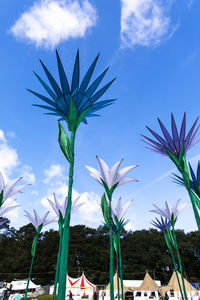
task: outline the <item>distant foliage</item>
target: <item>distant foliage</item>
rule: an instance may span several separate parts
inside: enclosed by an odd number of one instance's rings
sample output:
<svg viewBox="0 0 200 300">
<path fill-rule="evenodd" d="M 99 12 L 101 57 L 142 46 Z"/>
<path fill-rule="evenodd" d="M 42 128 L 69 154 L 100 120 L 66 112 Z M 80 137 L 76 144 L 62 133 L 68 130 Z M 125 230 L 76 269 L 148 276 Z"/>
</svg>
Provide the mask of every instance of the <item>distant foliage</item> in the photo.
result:
<svg viewBox="0 0 200 300">
<path fill-rule="evenodd" d="M 173 267 L 170 256 L 164 242 L 163 233 L 153 229 L 132 232 L 123 230 L 121 239 L 124 279 L 143 279 L 147 269 L 151 276 L 157 280 L 161 280 L 162 284 L 167 283 L 171 276 Z M 96 284 L 105 285 L 109 282 L 109 239 L 108 228 L 101 226 L 96 229 L 90 228 L 83 225 L 72 226 L 70 233 L 70 240 L 68 270 L 69 276 L 76 277 L 84 271 L 89 279 Z M 4 280 L 9 281 L 15 278 L 27 278 L 31 259 L 30 249 L 35 232 L 34 227 L 30 224 L 22 227 L 18 230 L 9 227 L 9 223 L 6 223 L 0 234 L 0 258 L 4 257 L 0 261 L 0 281 Z M 55 273 L 57 253 L 59 242 L 59 236 L 57 231 L 50 230 L 40 234 L 37 249 L 37 253 L 32 273 L 32 277 L 36 283 L 44 285 L 53 283 Z M 198 232 L 185 233 L 178 230 L 176 233 L 185 277 L 191 282 L 198 282 L 200 265 L 200 237 Z"/>
</svg>

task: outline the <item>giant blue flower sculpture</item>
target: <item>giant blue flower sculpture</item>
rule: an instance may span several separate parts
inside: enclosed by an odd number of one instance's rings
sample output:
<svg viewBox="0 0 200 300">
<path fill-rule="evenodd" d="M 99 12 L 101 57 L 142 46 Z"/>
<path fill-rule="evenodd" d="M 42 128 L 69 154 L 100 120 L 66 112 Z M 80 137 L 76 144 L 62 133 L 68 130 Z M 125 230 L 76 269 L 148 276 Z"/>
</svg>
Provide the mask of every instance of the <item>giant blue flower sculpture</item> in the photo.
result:
<svg viewBox="0 0 200 300">
<path fill-rule="evenodd" d="M 80 72 L 79 51 L 77 51 L 71 82 L 70 85 L 68 80 L 60 58 L 58 52 L 56 52 L 60 85 L 55 79 L 42 61 L 40 61 L 49 82 L 48 85 L 38 74 L 34 73 L 42 85 L 46 92 L 46 96 L 29 89 L 30 92 L 43 101 L 43 104 L 33 104 L 48 111 L 46 114 L 58 116 L 60 121 L 64 119 L 67 123 L 70 136 L 69 138 L 59 121 L 59 128 L 59 133 L 58 140 L 62 151 L 69 163 L 68 201 L 65 213 L 61 248 L 58 295 L 58 300 L 65 300 L 67 266 L 68 256 L 69 234 L 72 199 L 72 192 L 74 168 L 74 153 L 76 132 L 81 122 L 87 124 L 87 118 L 92 117 L 99 116 L 95 113 L 111 104 L 117 99 L 107 99 L 99 102 L 100 99 L 112 84 L 115 78 L 100 88 L 100 85 L 108 69 L 104 70 L 91 84 L 91 80 L 99 55 L 93 61 L 82 80 L 80 80 Z M 55 300 L 55 294 L 52 298 Z"/>
<path fill-rule="evenodd" d="M 57 62 L 60 81 L 60 86 L 56 81 L 42 61 L 40 61 L 47 77 L 51 87 L 45 83 L 41 77 L 35 73 L 36 76 L 40 82 L 43 86 L 50 98 L 28 89 L 32 93 L 46 103 L 48 105 L 34 104 L 34 105 L 45 109 L 49 111 L 47 114 L 58 116 L 65 120 L 69 123 L 71 116 L 72 105 L 75 112 L 76 111 L 77 128 L 81 121 L 87 124 L 86 118 L 98 116 L 95 112 L 113 103 L 117 99 L 111 99 L 100 101 L 99 100 L 101 97 L 107 90 L 114 81 L 114 79 L 109 82 L 104 86 L 97 91 L 98 88 L 108 70 L 108 68 L 103 72 L 99 76 L 93 83 L 89 85 L 92 76 L 99 56 L 99 54 L 95 59 L 86 73 L 83 79 L 80 84 L 79 50 L 77 53 L 70 87 L 68 80 L 58 53 L 56 51 L 57 57 Z M 73 104 L 71 103 L 73 99 Z"/>
</svg>

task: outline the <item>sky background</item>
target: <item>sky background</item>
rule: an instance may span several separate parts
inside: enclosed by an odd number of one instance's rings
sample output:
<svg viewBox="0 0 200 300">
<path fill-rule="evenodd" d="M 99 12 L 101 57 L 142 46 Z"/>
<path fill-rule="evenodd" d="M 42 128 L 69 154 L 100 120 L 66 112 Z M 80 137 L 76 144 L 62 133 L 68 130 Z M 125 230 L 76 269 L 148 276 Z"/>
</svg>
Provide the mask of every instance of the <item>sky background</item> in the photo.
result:
<svg viewBox="0 0 200 300">
<path fill-rule="evenodd" d="M 96 154 L 104 159 L 110 167 L 124 157 L 122 167 L 134 164 L 140 164 L 129 174 L 140 181 L 124 185 L 115 190 L 113 204 L 121 197 L 124 204 L 134 198 L 133 204 L 127 215 L 130 221 L 126 228 L 132 230 L 149 229 L 151 220 L 155 216 L 150 212 L 153 203 L 163 207 L 165 200 L 172 204 L 180 198 L 182 203 L 189 202 L 177 221 L 177 227 L 189 231 L 197 230 L 189 199 L 184 189 L 173 183 L 170 177 L 174 167 L 170 159 L 149 151 L 141 140 L 141 134 L 150 135 L 145 127 L 147 125 L 159 133 L 158 116 L 170 130 L 170 114 L 173 112 L 179 128 L 185 111 L 187 114 L 188 129 L 200 113 L 200 25 L 199 21 L 200 1 L 182 0 L 126 0 L 76 1 L 62 0 L 25 1 L 1 0 L 0 9 L 0 46 L 1 67 L 0 75 L 1 93 L 0 110 L 1 114 L 0 131 L 0 169 L 7 181 L 23 175 L 23 183 L 32 183 L 24 189 L 22 194 L 18 194 L 16 202 L 22 206 L 10 214 L 11 225 L 18 228 L 28 223 L 22 211 L 35 209 L 42 215 L 49 207 L 46 198 L 52 199 L 53 191 L 61 201 L 67 193 L 68 171 L 68 164 L 60 150 L 57 140 L 58 129 L 56 117 L 44 115 L 45 111 L 32 106 L 33 102 L 42 105 L 41 101 L 28 92 L 26 87 L 45 95 L 45 92 L 32 71 L 36 71 L 47 83 L 46 78 L 39 61 L 41 59 L 58 80 L 58 75 L 55 50 L 58 50 L 70 82 L 77 48 L 80 52 L 81 79 L 96 56 L 100 51 L 100 56 L 94 73 L 93 80 L 108 66 L 111 66 L 102 84 L 117 76 L 116 80 L 101 99 L 119 98 L 114 104 L 100 111 L 101 117 L 90 118 L 87 125 L 81 124 L 77 134 L 75 155 L 74 198 L 81 195 L 81 201 L 86 203 L 72 217 L 71 225 L 84 224 L 95 228 L 103 222 L 99 205 L 103 189 L 93 178 L 89 176 L 84 164 L 97 168 Z M 200 157 L 200 143 L 189 151 L 187 156 L 195 170 Z"/>
</svg>

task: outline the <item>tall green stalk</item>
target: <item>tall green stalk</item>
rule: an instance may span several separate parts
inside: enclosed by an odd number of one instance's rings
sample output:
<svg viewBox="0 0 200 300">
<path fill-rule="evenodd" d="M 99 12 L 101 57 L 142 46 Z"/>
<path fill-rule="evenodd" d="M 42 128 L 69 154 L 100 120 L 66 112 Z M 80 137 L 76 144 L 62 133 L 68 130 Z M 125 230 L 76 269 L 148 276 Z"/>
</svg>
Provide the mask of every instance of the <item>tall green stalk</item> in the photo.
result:
<svg viewBox="0 0 200 300">
<path fill-rule="evenodd" d="M 120 234 L 119 231 L 117 235 L 118 243 L 119 259 L 120 272 L 121 286 L 122 300 L 124 300 L 124 296 L 123 283 L 123 271 L 122 262 L 121 251 L 120 238 Z"/>
<path fill-rule="evenodd" d="M 114 300 L 114 292 L 113 275 L 113 253 L 114 255 L 113 250 L 113 233 L 111 225 L 110 228 L 110 299 L 113 300 Z M 110 220 L 112 219 L 111 204 L 111 200 L 109 200 L 109 206 Z"/>
<path fill-rule="evenodd" d="M 118 300 L 120 300 L 120 295 L 119 280 L 119 256 L 118 245 L 117 240 L 117 236 L 115 233 L 116 243 L 116 251 L 117 265 L 117 284 L 118 296 Z"/>
<path fill-rule="evenodd" d="M 167 234 L 167 233 L 164 232 L 164 235 L 166 243 L 170 251 L 174 266 L 174 268 L 176 275 L 180 291 L 182 299 L 184 299 L 183 293 L 179 278 L 176 265 L 175 259 L 173 253 L 172 247 L 171 246 L 170 239 Z"/>
<path fill-rule="evenodd" d="M 196 201 L 196 196 L 191 189 L 190 184 L 189 172 L 188 167 L 187 165 L 185 156 L 183 156 L 182 164 L 182 168 L 178 170 L 181 172 L 184 183 L 189 195 L 192 205 L 195 218 L 197 226 L 198 226 L 198 230 L 200 233 L 200 217 L 196 206 L 195 199 Z M 198 198 L 197 201 L 199 200 Z"/>
<path fill-rule="evenodd" d="M 36 235 L 33 241 L 31 254 L 32 256 L 31 266 L 30 267 L 28 279 L 27 283 L 26 288 L 24 299 L 25 300 L 27 299 L 27 296 L 29 284 L 31 276 L 33 265 L 36 251 L 36 247 L 39 234 L 40 233 L 36 233 Z M 40 230 L 41 232 L 41 229 Z"/>
<path fill-rule="evenodd" d="M 57 259 L 57 264 L 55 278 L 54 287 L 53 296 L 53 300 L 56 300 L 57 289 L 59 274 L 60 265 L 61 249 L 62 243 L 63 229 L 61 226 L 59 229 L 60 242 L 59 240 L 59 249 Z"/>
<path fill-rule="evenodd" d="M 179 263 L 179 267 L 181 275 L 182 283 L 184 292 L 185 300 L 187 300 L 187 295 L 185 287 L 185 283 L 184 280 L 182 267 L 181 262 L 180 256 L 177 243 L 175 231 L 173 223 L 172 225 L 173 236 L 174 238 L 175 246 L 177 254 L 178 261 Z"/>
<path fill-rule="evenodd" d="M 68 257 L 69 237 L 70 227 L 70 216 L 72 201 L 72 189 L 73 183 L 74 163 L 74 151 L 75 137 L 76 131 L 72 129 L 70 140 L 71 155 L 70 160 L 69 176 L 68 191 L 68 202 L 67 206 L 64 220 L 64 224 L 62 240 L 61 254 L 60 261 L 59 279 L 58 296 L 58 300 L 65 300 L 66 284 L 67 269 Z"/>
</svg>

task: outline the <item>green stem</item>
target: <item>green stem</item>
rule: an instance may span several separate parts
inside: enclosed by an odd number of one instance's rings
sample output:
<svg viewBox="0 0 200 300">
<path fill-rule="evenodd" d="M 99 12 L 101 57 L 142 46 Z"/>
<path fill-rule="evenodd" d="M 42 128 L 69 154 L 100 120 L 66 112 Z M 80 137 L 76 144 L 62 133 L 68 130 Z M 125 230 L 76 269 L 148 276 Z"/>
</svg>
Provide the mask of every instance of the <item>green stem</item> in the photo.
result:
<svg viewBox="0 0 200 300">
<path fill-rule="evenodd" d="M 117 262 L 117 284 L 118 296 L 118 300 L 120 300 L 120 296 L 119 281 L 119 258 L 118 245 L 116 249 L 117 251 L 116 250 Z"/>
<path fill-rule="evenodd" d="M 59 232 L 60 238 L 59 245 L 59 249 L 57 259 L 57 264 L 55 278 L 54 287 L 53 296 L 53 300 L 56 300 L 57 288 L 58 280 L 60 265 L 60 258 L 61 254 L 62 240 L 63 230 L 62 228 Z"/>
<path fill-rule="evenodd" d="M 113 237 L 112 228 L 110 228 L 110 299 L 113 300 L 114 300 L 114 291 L 113 276 Z"/>
<path fill-rule="evenodd" d="M 24 299 L 25 300 L 27 299 L 27 296 L 29 284 L 31 276 L 32 270 L 33 265 L 35 256 L 36 248 L 35 249 L 35 250 L 33 254 L 30 268 L 29 273 L 28 279 L 27 283 L 26 288 Z M 38 236 L 37 234 L 36 237 L 36 241 L 37 243 Z"/>
<path fill-rule="evenodd" d="M 198 211 L 195 203 L 193 197 L 193 192 L 190 190 L 192 189 L 188 190 L 188 194 L 189 194 L 193 209 L 193 210 L 195 217 L 196 222 L 198 227 L 198 231 L 200 232 L 200 219 Z"/>
<path fill-rule="evenodd" d="M 198 227 L 199 233 L 200 231 L 200 217 L 195 203 L 193 197 L 193 193 L 190 187 L 189 171 L 188 168 L 186 161 L 186 159 L 184 156 L 183 161 L 183 165 L 184 167 L 181 173 L 182 175 L 182 177 L 184 181 L 185 186 L 187 190 L 192 204 L 193 210 L 195 217 L 196 223 Z"/>
<path fill-rule="evenodd" d="M 176 263 L 174 257 L 172 248 L 170 243 L 170 239 L 164 231 L 164 234 L 165 240 L 168 239 L 168 243 L 166 240 L 166 243 L 170 251 L 172 258 L 174 266 L 174 268 L 176 275 L 180 291 L 182 299 L 184 299 L 183 293 L 179 278 L 177 271 Z"/>
<path fill-rule="evenodd" d="M 68 202 L 65 215 L 64 221 L 64 225 L 62 241 L 61 254 L 60 264 L 59 279 L 58 296 L 58 300 L 63 300 L 65 299 L 66 287 L 66 278 L 67 272 L 68 254 L 69 240 L 70 224 L 70 217 L 72 201 L 72 189 L 73 183 L 74 163 L 74 150 L 75 136 L 76 132 L 72 130 L 70 140 L 71 152 L 71 156 L 69 172 L 68 194 Z"/>
<path fill-rule="evenodd" d="M 180 256 L 177 243 L 176 236 L 175 232 L 174 225 L 172 225 L 173 236 L 174 238 L 175 246 L 177 254 L 179 265 L 179 267 L 181 275 L 182 283 L 184 292 L 185 300 L 187 300 L 187 294 L 186 292 L 184 280 L 182 267 L 181 262 Z"/>
<path fill-rule="evenodd" d="M 121 282 L 121 286 L 122 300 L 124 300 L 124 296 L 123 283 L 123 270 L 122 263 L 121 250 L 120 239 L 120 235 L 118 232 L 118 241 L 119 257 L 120 273 Z"/>
<path fill-rule="evenodd" d="M 113 275 L 113 235 L 112 226 L 111 224 L 110 227 L 110 299 L 113 300 L 114 300 L 114 292 Z M 111 203 L 111 197 L 109 197 L 109 214 L 110 220 L 112 220 L 112 216 Z M 112 222 L 110 223 L 112 224 Z"/>
</svg>

